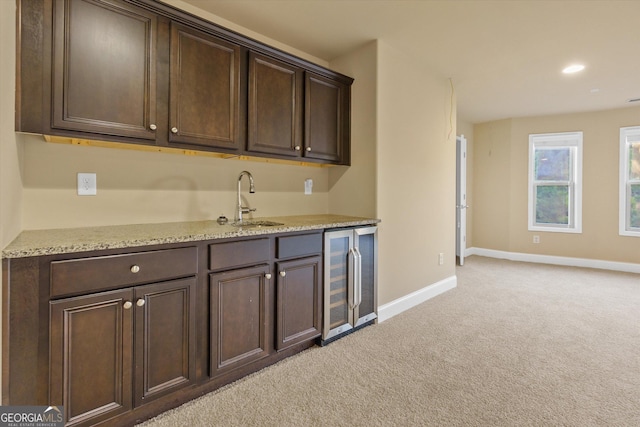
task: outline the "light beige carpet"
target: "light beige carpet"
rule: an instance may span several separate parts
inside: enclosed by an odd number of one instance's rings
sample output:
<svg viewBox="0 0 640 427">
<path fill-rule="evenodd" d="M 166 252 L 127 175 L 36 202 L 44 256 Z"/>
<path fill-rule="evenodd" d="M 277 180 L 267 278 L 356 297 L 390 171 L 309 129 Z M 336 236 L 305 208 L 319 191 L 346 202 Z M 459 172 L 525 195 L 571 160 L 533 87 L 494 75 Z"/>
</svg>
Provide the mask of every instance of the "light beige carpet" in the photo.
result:
<svg viewBox="0 0 640 427">
<path fill-rule="evenodd" d="M 177 426 L 579 426 L 640 426 L 640 275 L 505 261 L 473 256 L 457 269 L 458 287 L 380 324 L 369 327 L 324 347 L 311 349 L 145 423 L 144 427 Z"/>
</svg>

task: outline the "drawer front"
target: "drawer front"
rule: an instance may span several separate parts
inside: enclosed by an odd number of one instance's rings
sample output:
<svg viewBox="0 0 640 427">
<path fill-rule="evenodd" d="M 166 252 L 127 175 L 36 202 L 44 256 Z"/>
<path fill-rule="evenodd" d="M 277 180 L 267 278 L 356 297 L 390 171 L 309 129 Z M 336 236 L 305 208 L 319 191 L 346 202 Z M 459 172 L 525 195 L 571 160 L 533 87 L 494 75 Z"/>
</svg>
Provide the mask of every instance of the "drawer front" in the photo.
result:
<svg viewBox="0 0 640 427">
<path fill-rule="evenodd" d="M 198 264 L 198 256 L 196 247 L 171 249 L 127 254 L 95 257 L 51 262 L 51 297 L 75 294 L 80 294 L 140 284 L 160 281 L 197 274 Z"/>
<path fill-rule="evenodd" d="M 270 242 L 269 238 L 258 239 L 211 244 L 209 247 L 209 269 L 214 270 L 229 269 L 238 267 L 255 265 L 269 262 L 271 257 Z"/>
<path fill-rule="evenodd" d="M 321 233 L 317 233 L 313 234 L 309 234 L 278 237 L 277 240 L 277 258 L 281 259 L 295 257 L 314 255 L 318 254 L 322 252 L 323 239 Z"/>
</svg>

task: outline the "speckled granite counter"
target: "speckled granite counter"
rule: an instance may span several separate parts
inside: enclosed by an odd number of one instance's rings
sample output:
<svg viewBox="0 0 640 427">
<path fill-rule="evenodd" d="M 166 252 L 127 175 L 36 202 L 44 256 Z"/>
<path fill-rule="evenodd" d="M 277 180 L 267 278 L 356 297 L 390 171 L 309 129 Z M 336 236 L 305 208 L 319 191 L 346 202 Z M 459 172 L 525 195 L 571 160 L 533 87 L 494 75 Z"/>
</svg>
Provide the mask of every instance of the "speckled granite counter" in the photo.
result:
<svg viewBox="0 0 640 427">
<path fill-rule="evenodd" d="M 41 230 L 24 231 L 2 251 L 2 258 L 16 258 L 107 249 L 112 249 L 162 244 L 187 242 L 247 236 L 354 226 L 379 223 L 380 220 L 367 218 L 325 214 L 327 215 L 312 215 L 259 218 L 253 219 L 284 223 L 278 226 L 242 228 L 228 224 L 222 225 L 213 220 L 209 221 L 182 222 L 151 224 L 144 224 Z"/>
</svg>

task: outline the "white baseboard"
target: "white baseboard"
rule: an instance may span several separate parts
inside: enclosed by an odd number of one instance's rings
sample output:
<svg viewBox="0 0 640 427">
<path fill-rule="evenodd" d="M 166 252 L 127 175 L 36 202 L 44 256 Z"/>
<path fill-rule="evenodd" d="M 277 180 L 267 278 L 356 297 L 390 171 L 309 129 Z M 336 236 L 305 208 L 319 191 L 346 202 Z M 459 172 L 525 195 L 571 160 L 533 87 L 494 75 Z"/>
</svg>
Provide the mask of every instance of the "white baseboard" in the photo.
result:
<svg viewBox="0 0 640 427">
<path fill-rule="evenodd" d="M 476 255 L 507 260 L 558 265 L 582 267 L 610 270 L 635 273 L 640 273 L 640 264 L 580 258 L 543 255 L 512 252 L 501 251 L 481 248 L 467 248 L 465 252 L 465 256 Z"/>
<path fill-rule="evenodd" d="M 427 286 L 421 289 L 378 307 L 378 323 L 382 322 L 398 314 L 439 295 L 457 286 L 457 276 L 453 276 Z"/>
</svg>

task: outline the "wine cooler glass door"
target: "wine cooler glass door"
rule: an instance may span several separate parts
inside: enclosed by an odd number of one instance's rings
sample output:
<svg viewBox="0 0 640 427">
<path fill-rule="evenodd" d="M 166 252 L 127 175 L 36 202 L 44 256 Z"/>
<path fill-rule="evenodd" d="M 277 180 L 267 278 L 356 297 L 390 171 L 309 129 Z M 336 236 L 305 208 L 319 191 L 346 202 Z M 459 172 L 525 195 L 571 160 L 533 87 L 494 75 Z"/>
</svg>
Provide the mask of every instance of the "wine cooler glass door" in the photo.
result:
<svg viewBox="0 0 640 427">
<path fill-rule="evenodd" d="M 359 274 L 356 275 L 357 281 L 354 285 L 356 296 L 356 305 L 354 309 L 354 326 L 357 327 L 365 323 L 369 322 L 377 317 L 377 227 L 367 227 L 355 229 L 355 236 L 354 249 L 357 255 Z"/>
<path fill-rule="evenodd" d="M 325 279 L 329 286 L 325 288 L 324 305 L 325 305 L 324 318 L 323 339 L 327 339 L 353 328 L 353 285 L 354 256 L 353 251 L 353 230 L 344 230 L 325 233 L 325 254 L 330 257 L 325 264 Z"/>
</svg>

